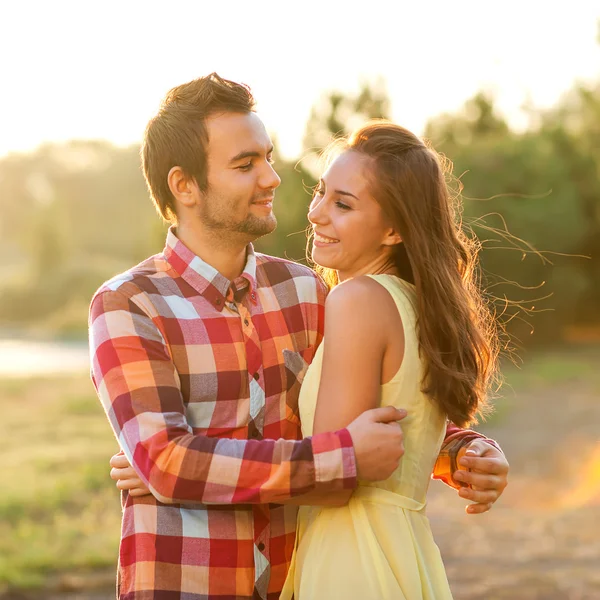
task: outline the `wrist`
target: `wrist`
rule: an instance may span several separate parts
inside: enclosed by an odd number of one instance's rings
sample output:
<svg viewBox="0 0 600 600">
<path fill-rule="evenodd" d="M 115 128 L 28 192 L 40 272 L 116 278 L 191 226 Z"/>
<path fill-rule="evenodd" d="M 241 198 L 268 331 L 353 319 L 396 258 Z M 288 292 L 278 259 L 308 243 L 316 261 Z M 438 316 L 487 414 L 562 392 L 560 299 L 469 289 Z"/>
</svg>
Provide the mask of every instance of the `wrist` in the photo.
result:
<svg viewBox="0 0 600 600">
<path fill-rule="evenodd" d="M 357 483 L 357 467 L 355 453 L 351 435 L 347 429 L 342 429 L 335 432 L 323 433 L 317 435 L 312 438 L 312 442 L 315 470 L 315 482 L 317 489 L 324 486 L 330 489 L 353 489 Z"/>
</svg>

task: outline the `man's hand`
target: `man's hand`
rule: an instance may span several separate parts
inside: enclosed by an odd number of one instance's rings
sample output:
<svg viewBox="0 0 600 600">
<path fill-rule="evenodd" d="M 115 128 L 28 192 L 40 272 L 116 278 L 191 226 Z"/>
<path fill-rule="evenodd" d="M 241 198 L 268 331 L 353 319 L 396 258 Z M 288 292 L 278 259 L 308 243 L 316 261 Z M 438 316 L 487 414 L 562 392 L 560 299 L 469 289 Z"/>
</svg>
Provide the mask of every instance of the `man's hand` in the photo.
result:
<svg viewBox="0 0 600 600">
<path fill-rule="evenodd" d="M 116 487 L 121 490 L 128 490 L 130 496 L 137 497 L 147 495 L 151 493 L 139 478 L 136 472 L 131 466 L 123 452 L 119 452 L 110 459 L 110 467 L 111 465 L 110 477 L 116 481 Z"/>
<path fill-rule="evenodd" d="M 459 496 L 475 503 L 468 506 L 466 510 L 468 514 L 479 514 L 490 510 L 493 504 L 502 494 L 508 483 L 509 464 L 502 452 L 484 440 L 479 439 L 473 441 L 464 449 L 459 452 L 458 457 L 459 470 L 453 474 L 453 478 L 458 482 L 466 485 L 459 490 Z"/>
<path fill-rule="evenodd" d="M 355 452 L 358 476 L 361 480 L 376 481 L 387 479 L 395 471 L 404 452 L 403 435 L 400 425 L 397 421 L 403 419 L 407 414 L 405 410 L 400 410 L 393 407 L 384 407 L 369 410 L 364 412 L 353 421 L 347 428 L 351 435 Z"/>
</svg>

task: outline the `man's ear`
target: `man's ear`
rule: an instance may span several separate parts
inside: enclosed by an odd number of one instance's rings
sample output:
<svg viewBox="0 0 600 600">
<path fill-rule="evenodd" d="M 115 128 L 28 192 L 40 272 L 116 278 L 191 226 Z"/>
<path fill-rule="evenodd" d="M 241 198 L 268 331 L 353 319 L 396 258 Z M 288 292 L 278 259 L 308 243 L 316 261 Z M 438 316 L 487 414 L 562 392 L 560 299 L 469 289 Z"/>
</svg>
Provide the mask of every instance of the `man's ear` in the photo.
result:
<svg viewBox="0 0 600 600">
<path fill-rule="evenodd" d="M 196 204 L 199 192 L 199 188 L 195 179 L 187 176 L 180 166 L 173 166 L 169 172 L 167 178 L 169 188 L 176 202 L 186 207 L 191 208 Z"/>
</svg>

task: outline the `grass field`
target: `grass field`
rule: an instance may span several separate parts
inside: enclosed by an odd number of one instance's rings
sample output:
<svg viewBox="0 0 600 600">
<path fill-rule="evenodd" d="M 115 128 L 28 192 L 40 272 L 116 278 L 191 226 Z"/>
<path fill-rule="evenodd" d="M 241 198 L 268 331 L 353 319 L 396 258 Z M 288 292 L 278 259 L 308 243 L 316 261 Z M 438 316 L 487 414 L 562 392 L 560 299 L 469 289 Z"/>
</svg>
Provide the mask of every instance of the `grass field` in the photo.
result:
<svg viewBox="0 0 600 600">
<path fill-rule="evenodd" d="M 0 452 L 3 458 L 2 493 L 0 499 L 0 588 L 27 588 L 44 586 L 57 573 L 73 574 L 104 567 L 113 568 L 117 554 L 120 519 L 119 495 L 108 475 L 107 460 L 118 447 L 88 377 L 82 376 L 22 380 L 8 379 L 0 380 L 0 401 L 3 418 L 0 422 Z"/>
<path fill-rule="evenodd" d="M 506 369 L 506 384 L 495 415 L 481 429 L 500 441 L 511 463 L 511 483 L 504 497 L 488 516 L 464 516 L 462 500 L 438 483 L 432 485 L 429 513 L 436 538 L 444 556 L 456 598 L 483 599 L 505 598 L 554 600 L 600 598 L 600 576 L 595 576 L 600 559 L 600 490 L 600 455 L 598 442 L 600 379 L 600 350 L 546 354 L 526 359 L 522 369 Z M 114 597 L 112 592 L 120 526 L 119 495 L 108 475 L 108 459 L 118 448 L 87 375 L 39 379 L 0 379 L 0 451 L 3 458 L 2 493 L 0 497 L 0 598 L 69 598 L 69 590 L 79 590 L 76 598 L 102 600 Z"/>
</svg>

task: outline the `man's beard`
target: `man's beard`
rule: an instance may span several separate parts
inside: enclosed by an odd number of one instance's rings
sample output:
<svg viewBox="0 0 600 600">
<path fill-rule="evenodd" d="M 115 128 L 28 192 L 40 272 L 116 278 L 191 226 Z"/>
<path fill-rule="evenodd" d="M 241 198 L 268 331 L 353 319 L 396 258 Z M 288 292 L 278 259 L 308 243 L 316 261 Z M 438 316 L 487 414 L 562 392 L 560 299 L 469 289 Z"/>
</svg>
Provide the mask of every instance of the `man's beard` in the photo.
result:
<svg viewBox="0 0 600 600">
<path fill-rule="evenodd" d="M 263 218 L 259 218 L 254 215 L 247 215 L 245 220 L 232 226 L 230 230 L 246 234 L 250 236 L 255 236 L 254 240 L 272 232 L 277 227 L 277 221 L 275 215 L 273 213 Z"/>
<path fill-rule="evenodd" d="M 221 198 L 215 197 L 211 197 L 201 206 L 199 216 L 206 228 L 225 236 L 229 233 L 240 233 L 245 235 L 254 240 L 266 235 L 274 231 L 277 225 L 277 220 L 273 212 L 261 218 L 251 214 L 247 214 L 244 220 L 238 221 L 230 217 L 220 214 L 222 212 L 213 208 L 223 202 Z M 260 198 L 256 198 L 255 201 L 260 201 Z"/>
</svg>

